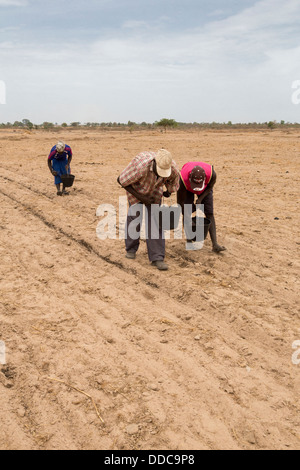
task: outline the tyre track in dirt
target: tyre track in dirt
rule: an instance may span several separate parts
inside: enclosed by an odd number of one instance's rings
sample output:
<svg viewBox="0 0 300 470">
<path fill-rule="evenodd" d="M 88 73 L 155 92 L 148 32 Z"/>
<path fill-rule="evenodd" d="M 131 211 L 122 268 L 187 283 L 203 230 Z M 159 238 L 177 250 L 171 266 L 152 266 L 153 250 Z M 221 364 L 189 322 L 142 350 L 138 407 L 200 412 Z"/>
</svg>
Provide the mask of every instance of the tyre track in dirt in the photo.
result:
<svg viewBox="0 0 300 470">
<path fill-rule="evenodd" d="M 231 390 L 230 395 L 232 395 L 234 403 L 236 399 L 238 405 L 240 400 L 238 400 L 236 392 L 232 391 L 232 386 L 224 376 L 223 379 L 224 385 L 218 378 L 218 372 L 213 370 L 212 364 L 213 366 L 214 359 L 210 365 L 210 361 L 207 361 L 206 354 L 204 354 L 203 362 L 210 372 L 211 377 L 214 376 L 219 384 L 216 389 L 222 388 L 221 389 L 225 388 L 225 393 L 229 392 L 226 390 Z M 50 222 L 35 209 L 29 208 L 27 204 L 21 203 L 21 208 L 22 207 L 28 210 L 30 215 L 36 217 L 48 228 L 52 230 L 56 233 L 59 233 L 68 238 L 69 234 L 65 234 L 63 230 L 57 227 L 51 222 Z M 83 243 L 77 239 L 72 236 L 70 240 L 77 244 L 86 251 L 91 254 L 95 254 L 93 248 L 87 242 Z M 210 325 L 207 336 L 203 335 L 206 341 L 206 347 L 208 351 L 208 358 L 210 354 L 214 358 L 215 356 L 215 352 L 207 345 L 207 341 L 211 336 L 215 328 Z M 168 327 L 172 326 L 175 320 L 162 319 Z M 6 198 L 8 196 L 12 202 L 16 204 L 20 204 L 20 202 L 15 197 L 9 196 L 5 194 Z M 176 377 L 180 377 L 180 373 L 182 375 L 183 370 L 182 363 L 176 373 Z M 162 328 L 168 331 L 163 331 L 163 341 L 165 341 L 167 336 L 169 335 L 168 328 Z M 189 351 L 187 355 L 190 358 L 195 355 L 195 351 L 191 351 L 189 346 Z M 140 328 L 138 336 L 141 335 L 144 328 Z M 210 395 L 207 389 L 204 395 L 209 396 Z M 183 331 L 181 327 L 180 335 L 182 336 Z M 103 260 L 100 255 L 100 260 L 107 262 L 105 259 Z M 203 323 L 200 330 L 203 331 Z M 181 305 L 178 311 L 182 312 L 181 311 Z M 198 358 L 197 363 L 199 360 L 199 351 L 198 354 Z M 206 328 L 209 324 L 206 322 Z M 232 355 L 232 350 L 229 354 Z M 190 366 L 188 369 L 191 371 Z M 191 328 L 192 331 L 195 328 Z M 3 191 L 0 192 L 3 194 Z M 207 379 L 209 381 L 208 376 Z"/>
<path fill-rule="evenodd" d="M 131 273 L 135 276 L 137 276 L 137 271 L 131 268 L 126 267 L 122 264 L 116 261 L 113 261 L 109 258 L 100 254 L 91 244 L 86 241 L 82 239 L 77 239 L 68 233 L 64 232 L 61 228 L 59 228 L 52 224 L 52 228 L 55 230 L 59 230 L 63 235 L 68 237 L 72 240 L 86 248 L 90 252 L 95 254 L 107 263 L 111 263 L 119 268 Z M 181 249 L 179 250 L 175 248 L 174 251 L 177 254 L 172 254 L 172 250 L 167 250 L 169 257 L 174 259 L 180 262 L 183 261 L 183 265 L 186 265 L 186 263 L 190 263 L 197 264 L 195 260 L 191 256 L 183 254 Z M 151 287 L 158 288 L 158 285 L 154 283 L 144 279 L 146 284 Z M 44 219 L 44 223 L 49 224 L 49 222 L 42 217 L 41 214 L 35 214 L 35 215 Z M 208 274 L 210 275 L 212 271 L 208 270 Z M 141 278 L 141 272 L 139 272 L 139 278 Z M 30 190 L 32 189 L 27 187 L 25 188 Z M 206 277 L 205 281 L 207 281 L 207 274 Z M 243 302 L 245 299 L 243 297 Z"/>
<path fill-rule="evenodd" d="M 141 406 L 143 412 L 143 416 L 147 416 L 147 420 L 151 423 L 152 434 L 162 433 L 160 439 L 163 439 L 163 442 L 168 442 L 168 437 L 163 437 L 164 433 L 162 428 L 162 424 L 158 422 L 156 423 L 157 419 L 152 415 L 151 411 L 147 410 L 147 402 L 151 397 L 151 393 L 152 387 L 148 388 L 147 385 L 147 380 L 141 374 L 142 369 L 141 364 L 139 365 L 136 359 L 131 363 L 134 364 L 134 373 L 130 373 L 130 381 L 136 382 L 136 387 L 139 387 L 143 395 L 143 398 Z M 28 412 L 26 411 L 26 418 L 27 422 L 26 426 L 30 428 L 32 435 L 33 433 L 35 438 L 34 440 L 35 444 L 40 441 L 41 446 L 45 445 L 51 438 L 38 424 L 37 416 L 39 416 L 42 410 L 31 411 L 32 407 L 28 400 L 28 395 L 26 399 L 26 392 L 20 401 L 16 407 L 16 409 L 21 409 L 20 414 L 22 414 L 22 408 L 25 410 L 31 410 Z M 134 340 L 133 346 L 132 344 L 131 347 L 135 347 L 139 350 L 138 354 L 141 355 L 141 351 L 144 351 L 144 346 L 141 345 L 143 339 L 136 331 L 133 335 L 133 339 L 130 334 L 130 341 L 129 345 L 126 345 L 125 350 L 130 350 L 130 345 Z M 38 379 L 34 380 L 36 376 L 37 372 L 35 370 L 30 376 L 30 386 L 27 381 L 27 386 L 23 387 L 26 391 L 26 387 L 27 389 L 27 396 L 31 391 L 30 396 L 32 396 L 32 392 L 37 386 L 39 390 L 44 389 L 42 384 L 37 385 Z M 155 400 L 155 397 L 151 398 L 155 404 L 150 407 L 150 410 L 154 407 L 155 410 L 160 410 L 160 414 L 164 415 L 162 403 Z M 36 353 L 32 352 L 27 359 L 26 363 L 30 364 L 34 364 L 39 361 L 37 360 Z M 161 376 L 169 378 L 170 372 L 169 369 L 168 371 L 170 359 L 166 361 L 165 372 Z M 123 365 L 123 370 L 120 366 L 117 372 L 126 372 L 128 365 Z M 105 373 L 109 377 L 109 381 L 111 382 L 113 373 L 109 370 Z M 43 323 L 35 327 L 37 331 L 43 331 Z M 126 445 L 130 447 L 134 443 L 136 443 L 136 439 L 133 439 L 132 442 L 127 442 Z M 65 436 L 69 435 L 70 431 L 67 427 L 64 431 Z M 62 406 L 65 415 L 65 419 L 70 418 L 66 414 L 66 409 Z M 169 419 L 170 421 L 170 427 L 172 430 L 172 418 L 170 413 Z M 46 412 L 50 413 L 50 411 L 44 402 L 45 410 L 46 415 Z M 179 433 L 179 427 L 177 426 L 174 431 L 175 434 Z M 109 344 L 113 344 L 113 339 L 108 338 Z M 140 331 L 145 332 L 144 325 L 140 329 Z M 76 447 L 83 444 L 76 441 L 73 442 L 77 442 Z M 114 363 L 113 358 L 110 354 L 110 361 Z M 141 401 L 140 395 L 138 396 L 137 401 Z M 41 367 L 42 369 L 46 366 L 42 364 Z M 172 381 L 173 388 L 174 386 L 174 378 Z M 125 331 L 127 330 L 128 326 L 125 326 Z M 102 380 L 101 382 L 101 388 L 103 388 Z M 186 445 L 190 446 L 192 441 Z M 54 413 L 59 416 L 60 416 L 58 412 Z M 180 390 L 181 394 L 185 391 Z M 146 357 L 141 360 L 145 361 Z M 121 398 L 123 397 L 124 393 L 122 393 Z M 124 403 L 128 406 L 127 401 Z M 180 445 L 180 441 L 178 441 L 178 445 Z M 135 394 L 133 391 L 133 398 Z M 133 400 L 128 398 L 126 400 Z M 120 410 L 122 407 L 120 403 Z M 150 346 L 148 350 L 151 350 Z M 153 368 L 153 364 L 150 369 Z M 22 379 L 22 373 L 20 377 Z M 118 383 L 118 389 L 120 386 Z M 196 446 L 196 440 L 194 444 Z M 28 214 L 31 216 L 33 214 Z M 157 360 L 155 358 L 155 363 Z M 150 364 L 152 361 L 150 359 Z M 101 432 L 99 438 L 100 440 Z M 191 439 L 191 434 L 189 439 Z M 114 380 L 116 380 L 116 376 Z M 140 410 L 139 416 L 141 412 Z M 162 419 L 160 416 L 160 420 Z M 201 445 L 200 443 L 197 445 Z M 41 421 L 45 422 L 44 420 Z M 176 410 L 176 404 L 175 407 Z M 180 437 L 183 438 L 183 436 Z"/>
<path fill-rule="evenodd" d="M 49 228 L 60 234 L 78 245 L 105 262 L 127 273 L 129 273 L 143 281 L 148 286 L 152 288 L 158 289 L 159 285 L 151 281 L 147 280 L 140 271 L 138 275 L 136 269 L 125 267 L 122 263 L 112 260 L 108 257 L 100 254 L 90 243 L 83 239 L 74 237 L 72 234 L 68 233 L 60 227 L 49 221 L 40 213 L 28 205 L 20 202 L 13 197 L 6 194 L 6 196 L 16 203 L 18 203 L 33 215 L 38 218 Z M 195 260 L 191 259 L 190 255 L 184 255 L 175 249 L 175 254 L 170 254 L 171 250 L 168 250 L 169 256 L 174 259 L 180 264 L 182 259 L 184 267 L 189 265 L 187 263 L 197 264 Z M 189 294 L 183 293 L 179 293 L 179 302 L 183 301 L 192 305 L 191 294 L 189 289 Z M 260 324 L 256 330 L 255 327 L 252 334 L 254 341 L 259 332 Z M 212 301 L 212 305 L 213 309 L 217 310 L 221 305 L 219 301 L 217 304 Z M 211 275 L 211 271 L 205 268 L 206 277 Z M 208 322 L 204 327 L 209 328 L 213 331 L 216 325 L 212 329 Z M 193 302 L 197 303 L 197 295 L 195 291 L 194 295 L 195 301 Z M 234 340 L 233 344 L 237 344 L 234 342 L 241 337 L 239 334 Z M 274 348 L 274 343 L 268 345 L 268 348 Z M 261 355 L 261 360 L 265 355 L 264 351 Z M 244 308 L 246 303 L 244 298 L 243 298 L 243 302 Z M 32 188 L 25 187 L 30 191 L 32 191 Z M 245 320 L 249 323 L 249 318 Z M 253 327 L 253 320 L 252 322 L 252 329 Z M 277 337 L 280 334 L 279 331 Z M 230 344 L 227 345 L 231 347 Z"/>
<path fill-rule="evenodd" d="M 60 231 L 60 233 L 85 247 L 89 252 L 92 252 L 105 261 L 114 265 L 121 269 L 125 269 L 121 263 L 114 262 L 106 257 L 99 254 L 89 243 L 84 240 L 77 240 L 69 234 L 66 233 L 59 228 L 54 226 L 54 224 L 50 224 L 52 229 Z M 52 201 L 53 201 L 54 197 L 46 193 L 33 188 L 31 185 L 25 184 L 8 177 L 5 177 L 0 175 L 0 177 L 5 181 L 10 182 L 30 191 L 39 196 L 43 196 Z M 196 264 L 198 262 L 191 257 L 187 258 L 183 253 L 182 255 L 182 250 L 177 250 L 176 254 L 169 250 L 168 255 L 171 259 L 178 260 L 187 261 L 192 264 Z M 157 284 L 146 281 L 147 285 L 153 287 L 158 288 Z M 10 171 L 6 166 L 0 165 L 0 168 Z M 36 216 L 42 219 L 44 218 L 39 214 L 31 212 Z M 130 272 L 135 275 L 137 275 L 136 271 L 131 269 Z M 44 219 L 44 223 L 49 226 L 49 222 Z M 28 206 L 26 206 L 26 209 L 31 210 Z M 119 228 L 117 223 L 116 229 Z M 141 242 L 144 243 L 143 239 Z"/>
<path fill-rule="evenodd" d="M 17 259 L 30 293 L 41 292 L 45 299 L 34 306 L 30 296 L 16 284 L 16 305 L 11 305 L 10 284 L 4 290 L 6 300 L 4 314 L 12 334 L 18 323 L 17 336 L 26 339 L 26 360 L 30 373 L 24 368 L 17 372 L 15 388 L 9 389 L 12 398 L 26 382 L 26 392 L 22 398 L 26 416 L 17 419 L 32 447 L 58 447 L 60 441 L 67 447 L 83 448 L 108 445 L 112 448 L 271 448 L 300 447 L 295 430 L 299 427 L 296 391 L 292 369 L 287 366 L 290 362 L 290 331 L 284 331 L 279 316 L 291 317 L 283 307 L 266 309 L 277 302 L 270 293 L 256 299 L 253 294 L 262 278 L 255 279 L 258 267 L 255 261 L 249 266 L 247 259 L 254 259 L 252 247 L 227 228 L 226 241 L 231 254 L 218 259 L 205 247 L 197 259 L 183 252 L 180 243 L 169 241 L 167 250 L 171 269 L 169 277 L 153 271 L 143 259 L 146 247 L 142 245 L 137 270 L 124 260 L 124 270 L 108 264 L 77 242 L 83 240 L 97 252 L 99 243 L 83 221 L 84 238 L 67 216 L 68 209 L 76 214 L 77 199 L 71 200 L 65 208 L 61 201 L 33 199 L 25 188 L 19 191 L 14 183 L 6 181 L 15 198 L 28 205 L 49 223 L 71 234 L 77 241 L 69 239 L 11 200 L 22 221 L 19 226 L 20 234 L 24 223 L 28 230 L 23 233 L 28 236 L 31 225 L 37 237 L 37 246 L 43 247 L 44 239 L 50 237 L 58 250 L 70 243 L 62 257 L 62 263 L 70 263 L 69 269 L 52 267 L 51 251 L 38 254 L 46 273 L 53 271 L 51 278 L 57 287 L 62 283 L 61 291 L 52 289 L 47 277 L 30 258 L 30 241 L 15 258 L 15 247 L 22 247 L 22 238 L 12 239 L 10 266 Z M 106 422 L 105 428 L 99 427 L 93 410 L 88 404 L 68 391 L 63 391 L 58 384 L 49 384 L 46 379 L 50 375 L 76 385 L 94 396 Z M 101 243 L 101 254 L 119 262 L 123 255 L 123 244 Z M 128 436 L 126 426 L 133 422 L 139 425 L 138 435 Z M 49 425 L 49 415 L 58 415 L 59 423 Z M 95 224 L 90 210 L 81 217 Z M 64 351 L 63 358 L 55 348 L 57 339 Z M 145 285 L 148 279 L 153 279 L 158 288 Z M 286 309 L 292 308 L 294 303 L 285 297 Z M 85 193 L 80 207 L 90 204 Z M 22 423 L 25 418 L 27 427 L 39 437 L 34 437 Z M 69 289 L 72 293 L 72 300 L 66 300 Z M 26 273 L 26 265 L 31 273 L 32 281 Z M 49 287 L 53 299 L 47 301 Z M 246 259 L 238 258 L 243 251 Z M 72 312 L 76 304 L 79 313 Z M 283 341 L 275 340 L 276 333 Z M 247 268 L 247 276 L 240 275 Z M 39 308 L 43 316 L 36 316 Z M 29 400 L 33 395 L 34 407 Z M 42 396 L 42 406 L 37 405 Z"/>
<path fill-rule="evenodd" d="M 39 212 L 29 205 L 23 203 L 19 200 L 1 190 L 0 189 L 0 193 L 10 199 L 14 202 L 18 204 L 28 211 L 33 215 L 38 218 L 49 228 L 62 235 L 75 243 L 76 243 L 89 252 L 95 255 L 103 261 L 108 264 L 116 267 L 124 271 L 129 272 L 137 277 L 137 271 L 131 268 L 125 267 L 122 263 L 112 260 L 108 257 L 99 253 L 90 243 L 83 239 L 79 239 L 68 233 L 63 229 L 52 222 L 48 220 Z M 38 195 L 39 196 L 43 196 L 51 200 L 53 200 L 48 195 L 33 188 L 24 184 L 17 182 L 11 178 L 5 177 L 0 176 L 4 180 L 10 183 L 18 185 L 25 189 Z M 153 282 L 145 280 L 145 284 L 149 286 L 154 288 L 158 288 L 159 286 Z"/>
</svg>

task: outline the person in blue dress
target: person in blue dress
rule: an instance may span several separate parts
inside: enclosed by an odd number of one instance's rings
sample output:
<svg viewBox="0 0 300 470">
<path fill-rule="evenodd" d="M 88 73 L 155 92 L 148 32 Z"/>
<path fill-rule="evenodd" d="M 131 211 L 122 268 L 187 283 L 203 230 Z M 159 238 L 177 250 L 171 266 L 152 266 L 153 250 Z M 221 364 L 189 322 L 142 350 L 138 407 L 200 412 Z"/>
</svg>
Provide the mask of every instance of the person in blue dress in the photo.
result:
<svg viewBox="0 0 300 470">
<path fill-rule="evenodd" d="M 51 173 L 55 178 L 55 183 L 57 190 L 57 196 L 67 195 L 68 193 L 65 189 L 64 184 L 61 191 L 61 184 L 63 184 L 61 179 L 61 175 L 70 174 L 70 165 L 72 158 L 72 152 L 71 147 L 67 145 L 64 142 L 60 141 L 52 148 L 48 158 L 48 166 Z"/>
</svg>

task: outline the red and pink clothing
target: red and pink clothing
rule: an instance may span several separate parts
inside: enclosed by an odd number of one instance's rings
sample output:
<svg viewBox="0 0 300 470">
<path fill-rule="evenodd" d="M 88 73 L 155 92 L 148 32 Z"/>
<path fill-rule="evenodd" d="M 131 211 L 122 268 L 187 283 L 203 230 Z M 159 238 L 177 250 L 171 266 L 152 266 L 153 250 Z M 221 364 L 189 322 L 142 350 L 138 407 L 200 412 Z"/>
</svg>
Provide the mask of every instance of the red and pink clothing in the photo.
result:
<svg viewBox="0 0 300 470">
<path fill-rule="evenodd" d="M 213 173 L 213 166 L 203 162 L 187 162 L 183 167 L 181 171 L 181 178 L 184 184 L 184 185 L 188 191 L 195 194 L 200 195 L 205 191 L 208 185 L 211 180 Z M 205 185 L 203 190 L 198 192 L 196 192 L 191 188 L 190 181 L 190 177 L 191 171 L 197 166 L 199 166 L 203 168 L 205 172 L 206 176 Z"/>
</svg>

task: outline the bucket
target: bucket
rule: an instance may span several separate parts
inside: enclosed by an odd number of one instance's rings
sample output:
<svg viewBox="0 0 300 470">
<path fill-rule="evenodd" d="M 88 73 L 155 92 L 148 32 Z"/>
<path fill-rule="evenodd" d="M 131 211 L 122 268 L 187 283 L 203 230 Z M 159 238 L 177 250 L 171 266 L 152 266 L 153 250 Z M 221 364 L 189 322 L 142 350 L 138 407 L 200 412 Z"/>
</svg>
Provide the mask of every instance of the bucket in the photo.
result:
<svg viewBox="0 0 300 470">
<path fill-rule="evenodd" d="M 67 187 L 72 187 L 75 179 L 75 176 L 73 175 L 61 175 L 60 177 L 64 186 Z"/>
</svg>

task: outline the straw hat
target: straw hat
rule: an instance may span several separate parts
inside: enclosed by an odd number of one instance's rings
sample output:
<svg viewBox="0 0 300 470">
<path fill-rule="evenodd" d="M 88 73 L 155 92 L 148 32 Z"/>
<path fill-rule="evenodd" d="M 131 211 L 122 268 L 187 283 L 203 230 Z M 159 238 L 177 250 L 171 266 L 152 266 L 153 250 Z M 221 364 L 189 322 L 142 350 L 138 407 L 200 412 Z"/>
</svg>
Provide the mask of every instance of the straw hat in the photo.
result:
<svg viewBox="0 0 300 470">
<path fill-rule="evenodd" d="M 167 178 L 171 176 L 172 168 L 172 163 L 173 159 L 171 153 L 168 151 L 164 149 L 160 149 L 156 154 L 155 161 L 156 159 L 156 167 L 157 173 L 160 177 Z"/>
</svg>

